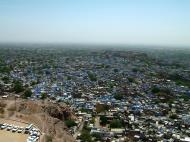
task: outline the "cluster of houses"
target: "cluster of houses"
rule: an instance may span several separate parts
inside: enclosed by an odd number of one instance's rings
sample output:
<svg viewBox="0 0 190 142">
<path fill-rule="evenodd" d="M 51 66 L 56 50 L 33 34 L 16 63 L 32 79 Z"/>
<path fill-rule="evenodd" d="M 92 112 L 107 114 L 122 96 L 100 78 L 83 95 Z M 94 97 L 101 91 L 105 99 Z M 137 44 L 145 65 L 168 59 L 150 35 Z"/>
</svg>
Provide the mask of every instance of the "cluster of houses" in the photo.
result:
<svg viewBox="0 0 190 142">
<path fill-rule="evenodd" d="M 173 81 L 165 78 L 160 78 L 156 76 L 158 72 L 164 72 L 168 70 L 178 73 L 183 71 L 181 68 L 177 69 L 170 68 L 170 66 L 163 66 L 158 64 L 144 54 L 135 52 L 98 51 L 90 52 L 84 51 L 84 53 L 74 53 L 63 56 L 57 53 L 56 56 L 48 57 L 49 60 L 42 60 L 46 58 L 49 53 L 45 53 L 40 57 L 32 58 L 32 60 L 19 62 L 10 73 L 9 76 L 12 79 L 20 80 L 24 85 L 31 89 L 33 95 L 30 99 L 40 99 L 43 93 L 52 101 L 57 102 L 63 102 L 69 105 L 78 117 L 77 123 L 78 127 L 71 128 L 73 135 L 80 132 L 79 128 L 83 123 L 90 129 L 89 133 L 92 135 L 97 134 L 101 136 L 101 140 L 108 140 L 123 141 L 127 140 L 138 141 L 142 140 L 147 141 L 188 141 L 190 136 L 190 124 L 189 120 L 190 116 L 190 91 L 189 87 L 177 84 Z M 112 125 L 117 120 L 123 125 Z M 7 87 L 11 86 L 11 82 L 10 84 L 2 84 Z M 106 119 L 106 124 L 103 125 L 103 118 Z M 182 73 L 188 76 L 188 72 Z"/>
<path fill-rule="evenodd" d="M 170 104 L 164 103 L 156 103 L 157 97 L 152 94 L 152 97 L 144 96 L 130 96 L 125 98 L 121 100 L 117 100 L 111 95 L 107 95 L 99 97 L 95 97 L 91 100 L 84 99 L 74 99 L 74 103 L 72 103 L 72 107 L 76 111 L 76 115 L 82 117 L 87 122 L 87 126 L 91 129 L 89 133 L 93 134 L 95 133 L 101 135 L 102 140 L 126 140 L 126 138 L 130 138 L 133 141 L 137 141 L 141 140 L 148 141 L 163 141 L 161 140 L 170 141 L 181 141 L 185 142 L 189 141 L 190 137 L 190 125 L 189 121 L 190 115 L 190 103 L 186 104 L 182 99 L 175 101 Z M 100 118 L 104 115 L 108 121 L 117 120 L 119 119 L 123 125 L 118 128 L 112 128 L 108 125 L 101 126 L 101 124 L 95 124 L 98 122 L 92 122 L 89 120 Z M 110 106 L 108 110 L 97 114 L 96 107 L 97 103 L 106 105 Z M 87 111 L 81 113 L 82 109 Z"/>
</svg>

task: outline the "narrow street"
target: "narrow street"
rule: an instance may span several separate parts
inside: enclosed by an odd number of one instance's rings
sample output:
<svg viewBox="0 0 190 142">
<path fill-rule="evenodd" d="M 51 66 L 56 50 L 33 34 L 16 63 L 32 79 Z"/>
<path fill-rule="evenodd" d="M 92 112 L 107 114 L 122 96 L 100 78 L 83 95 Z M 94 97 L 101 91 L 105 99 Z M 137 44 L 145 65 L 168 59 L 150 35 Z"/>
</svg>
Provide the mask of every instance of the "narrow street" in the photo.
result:
<svg viewBox="0 0 190 142">
<path fill-rule="evenodd" d="M 96 128 L 100 128 L 100 117 L 98 115 L 95 119 L 95 126 Z"/>
<path fill-rule="evenodd" d="M 80 132 L 81 134 L 82 128 L 83 130 L 85 120 L 83 120 L 80 124 L 79 128 L 77 130 L 73 136 L 75 138 L 75 140 Z"/>
</svg>

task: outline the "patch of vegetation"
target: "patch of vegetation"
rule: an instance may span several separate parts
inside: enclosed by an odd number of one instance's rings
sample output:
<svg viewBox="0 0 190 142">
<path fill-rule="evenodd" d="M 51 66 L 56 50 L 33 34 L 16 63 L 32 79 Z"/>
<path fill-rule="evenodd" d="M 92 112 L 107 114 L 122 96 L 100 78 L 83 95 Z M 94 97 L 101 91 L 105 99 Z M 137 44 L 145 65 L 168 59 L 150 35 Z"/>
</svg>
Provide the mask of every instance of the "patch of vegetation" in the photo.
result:
<svg viewBox="0 0 190 142">
<path fill-rule="evenodd" d="M 169 103 L 167 104 L 174 103 L 172 102 L 176 99 L 175 98 L 172 94 L 171 92 L 166 91 L 166 92 L 161 90 L 160 92 L 156 94 L 160 99 L 161 97 L 160 102 L 163 103 Z"/>
<path fill-rule="evenodd" d="M 48 135 L 45 136 L 45 141 L 48 142 L 52 142 L 53 140 L 52 136 Z"/>
<path fill-rule="evenodd" d="M 137 68 L 133 68 L 132 71 L 136 73 L 137 72 L 140 70 Z"/>
<path fill-rule="evenodd" d="M 7 76 L 4 76 L 2 79 L 2 81 L 6 84 L 8 84 L 10 80 L 11 79 Z"/>
<path fill-rule="evenodd" d="M 86 123 L 85 123 L 81 134 L 80 138 L 82 142 L 92 142 L 92 136 L 90 134 L 90 129 L 88 128 Z"/>
<path fill-rule="evenodd" d="M 15 93 L 19 93 L 24 91 L 24 89 L 21 83 L 22 82 L 16 81 L 14 83 L 13 91 L 14 89 Z"/>
<path fill-rule="evenodd" d="M 173 114 L 169 116 L 171 117 L 169 118 L 174 119 L 178 119 L 178 118 L 177 114 Z"/>
<path fill-rule="evenodd" d="M 32 93 L 30 89 L 29 89 L 25 91 L 23 95 L 23 98 L 27 99 L 28 98 L 32 96 Z"/>
<path fill-rule="evenodd" d="M 42 101 L 43 100 L 47 98 L 47 94 L 46 93 L 42 93 L 41 96 Z"/>
<path fill-rule="evenodd" d="M 95 74 L 91 72 L 88 72 L 88 76 L 91 81 L 97 81 L 97 78 Z"/>
<path fill-rule="evenodd" d="M 95 117 L 91 117 L 93 118 L 91 119 L 90 123 L 94 124 L 95 122 Z"/>
<path fill-rule="evenodd" d="M 104 125 L 108 124 L 108 120 L 106 116 L 100 116 L 100 124 L 104 126 Z"/>
<path fill-rule="evenodd" d="M 92 134 L 92 137 L 95 137 L 95 141 L 101 141 L 101 135 L 97 133 Z"/>
<path fill-rule="evenodd" d="M 67 80 L 71 80 L 72 79 L 71 76 L 67 76 Z"/>
<path fill-rule="evenodd" d="M 173 94 L 170 89 L 166 88 L 158 88 L 154 87 L 154 89 L 153 87 L 151 91 L 153 92 L 151 93 L 155 93 L 159 98 L 163 98 L 160 100 L 155 101 L 155 103 L 160 103 L 158 102 L 167 103 L 172 103 L 174 100 Z"/>
<path fill-rule="evenodd" d="M 117 120 L 115 119 L 113 120 L 112 120 L 110 124 L 110 128 L 122 128 L 123 125 L 122 124 L 121 120 Z"/>
<path fill-rule="evenodd" d="M 169 76 L 169 80 L 170 79 L 176 82 L 177 85 L 181 85 L 185 86 L 190 87 L 190 80 L 187 79 L 183 77 L 178 74 L 173 74 Z"/>
<path fill-rule="evenodd" d="M 36 81 L 32 81 L 31 84 L 31 86 L 33 86 L 37 84 L 37 82 Z"/>
<path fill-rule="evenodd" d="M 117 100 L 122 100 L 124 98 L 123 95 L 124 94 L 118 93 L 114 95 L 114 98 Z"/>
<path fill-rule="evenodd" d="M 135 82 L 135 79 L 131 77 L 126 78 L 128 79 L 128 81 L 132 83 Z"/>
<path fill-rule="evenodd" d="M 186 102 L 190 100 L 190 96 L 185 94 L 181 94 L 180 98 L 183 99 L 185 100 L 183 101 L 187 101 Z"/>
<path fill-rule="evenodd" d="M 190 81 L 186 80 L 175 80 L 176 84 L 179 85 L 190 87 Z"/>
<path fill-rule="evenodd" d="M 7 66 L 4 66 L 0 67 L 0 72 L 3 73 L 10 73 L 11 69 L 11 68 Z"/>
<path fill-rule="evenodd" d="M 92 142 L 92 138 L 89 131 L 85 130 L 83 130 L 81 134 L 80 138 L 82 142 Z"/>
<path fill-rule="evenodd" d="M 112 88 L 117 84 L 115 83 L 110 81 L 108 84 L 109 87 L 112 91 Z"/>
<path fill-rule="evenodd" d="M 66 120 L 65 123 L 68 128 L 69 126 L 69 128 L 77 125 L 74 120 Z"/>
<path fill-rule="evenodd" d="M 160 89 L 157 87 L 153 87 L 151 90 L 151 92 L 155 94 L 160 92 Z"/>
<path fill-rule="evenodd" d="M 170 97 L 173 95 L 170 89 L 166 88 L 161 88 L 163 89 L 160 89 L 158 93 L 155 93 L 159 96 L 172 98 Z"/>
</svg>

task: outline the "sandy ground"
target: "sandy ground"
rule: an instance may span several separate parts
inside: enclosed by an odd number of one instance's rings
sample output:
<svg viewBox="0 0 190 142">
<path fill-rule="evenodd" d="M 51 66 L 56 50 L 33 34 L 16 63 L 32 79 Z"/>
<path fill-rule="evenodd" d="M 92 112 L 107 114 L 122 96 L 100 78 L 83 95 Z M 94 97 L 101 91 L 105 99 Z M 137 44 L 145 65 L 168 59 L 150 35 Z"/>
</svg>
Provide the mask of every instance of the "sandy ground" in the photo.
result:
<svg viewBox="0 0 190 142">
<path fill-rule="evenodd" d="M 28 135 L 24 134 L 16 133 L 18 132 L 13 133 L 13 132 L 5 130 L 0 130 L 0 142 L 26 142 L 26 141 L 28 137 Z"/>
<path fill-rule="evenodd" d="M 0 130 L 0 142 L 26 142 L 26 141 L 28 137 L 28 135 L 26 134 L 14 132 L 8 131 L 6 129 L 4 130 Z M 1 124 L 5 123 L 10 124 L 21 127 L 25 127 L 29 125 L 24 123 L 23 123 L 10 120 L 0 119 L 0 124 Z"/>
<path fill-rule="evenodd" d="M 6 130 L 1 130 L 0 128 L 0 142 L 26 142 L 27 139 L 29 135 L 27 134 L 20 133 L 8 131 L 5 129 Z M 4 119 L 0 118 L 0 124 L 6 123 L 9 124 L 25 128 L 27 126 L 29 125 L 26 123 L 16 121 L 12 120 Z M 42 141 L 43 137 L 43 136 L 42 134 L 39 141 Z"/>
</svg>

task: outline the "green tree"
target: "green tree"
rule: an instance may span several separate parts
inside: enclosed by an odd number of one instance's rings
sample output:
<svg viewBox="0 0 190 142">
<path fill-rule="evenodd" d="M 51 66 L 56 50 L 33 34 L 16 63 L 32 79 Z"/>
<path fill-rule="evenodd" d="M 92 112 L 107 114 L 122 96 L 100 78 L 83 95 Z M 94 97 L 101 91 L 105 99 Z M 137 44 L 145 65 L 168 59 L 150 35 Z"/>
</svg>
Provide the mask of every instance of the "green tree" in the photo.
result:
<svg viewBox="0 0 190 142">
<path fill-rule="evenodd" d="M 4 76 L 2 79 L 5 84 L 9 83 L 10 80 L 8 76 Z"/>
<path fill-rule="evenodd" d="M 120 120 L 113 119 L 115 120 L 112 120 L 110 124 L 110 128 L 121 128 L 122 126 L 122 124 Z"/>
<path fill-rule="evenodd" d="M 132 71 L 134 72 L 138 72 L 139 69 L 135 68 L 133 68 Z"/>
<path fill-rule="evenodd" d="M 32 81 L 31 84 L 31 86 L 33 86 L 37 84 L 37 82 L 36 81 Z"/>
<path fill-rule="evenodd" d="M 123 94 L 119 93 L 118 93 L 114 95 L 114 98 L 117 100 L 122 100 L 123 98 Z"/>
<path fill-rule="evenodd" d="M 80 138 L 82 142 L 92 142 L 92 138 L 89 132 L 90 131 L 84 130 L 83 130 L 81 135 Z"/>
<path fill-rule="evenodd" d="M 71 76 L 67 76 L 67 80 L 71 80 L 72 79 Z"/>
<path fill-rule="evenodd" d="M 96 75 L 91 72 L 88 72 L 88 76 L 91 81 L 97 81 L 97 79 Z"/>
<path fill-rule="evenodd" d="M 47 94 L 46 93 L 42 93 L 41 96 L 42 101 L 43 100 L 47 98 Z"/>
<path fill-rule="evenodd" d="M 101 125 L 105 125 L 108 124 L 108 120 L 106 116 L 100 116 L 100 123 Z"/>
<path fill-rule="evenodd" d="M 135 81 L 134 78 L 130 77 L 127 78 L 130 83 L 131 81 L 131 83 Z"/>
<path fill-rule="evenodd" d="M 169 116 L 171 117 L 169 118 L 174 119 L 178 119 L 178 118 L 177 114 L 173 114 Z"/>
<path fill-rule="evenodd" d="M 95 133 L 91 135 L 94 137 L 95 137 L 95 141 L 101 141 L 101 137 L 102 138 L 100 134 L 99 133 Z"/>
<path fill-rule="evenodd" d="M 22 97 L 27 98 L 32 96 L 32 93 L 30 89 L 29 89 L 24 92 L 24 96 Z"/>
<path fill-rule="evenodd" d="M 161 90 L 157 87 L 153 87 L 151 91 L 153 93 L 159 93 L 160 91 Z"/>
<path fill-rule="evenodd" d="M 9 73 L 11 70 L 11 68 L 7 66 L 2 66 L 4 67 L 0 67 L 0 72 L 3 73 Z"/>
<path fill-rule="evenodd" d="M 14 84 L 14 88 L 12 89 L 16 92 L 14 93 L 19 93 L 24 91 L 24 89 L 22 85 L 19 81 L 16 81 Z"/>
<path fill-rule="evenodd" d="M 66 120 L 65 123 L 68 128 L 69 126 L 69 128 L 77 125 L 74 120 Z"/>
</svg>

